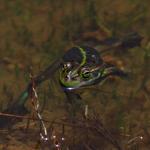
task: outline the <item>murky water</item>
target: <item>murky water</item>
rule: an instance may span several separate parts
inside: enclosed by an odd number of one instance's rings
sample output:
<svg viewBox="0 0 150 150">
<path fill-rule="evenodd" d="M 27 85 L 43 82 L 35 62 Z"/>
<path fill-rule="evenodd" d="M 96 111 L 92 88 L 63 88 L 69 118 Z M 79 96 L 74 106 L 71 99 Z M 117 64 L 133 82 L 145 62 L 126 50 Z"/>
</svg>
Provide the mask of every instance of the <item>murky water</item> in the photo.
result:
<svg viewBox="0 0 150 150">
<path fill-rule="evenodd" d="M 86 1 L 82 0 L 72 1 L 64 0 L 60 1 L 56 0 L 30 0 L 27 2 L 19 0 L 12 1 L 6 0 L 0 2 L 0 92 L 1 96 L 0 101 L 0 110 L 4 109 L 17 99 L 18 95 L 23 91 L 29 81 L 29 69 L 32 65 L 34 75 L 37 75 L 40 71 L 45 69 L 52 61 L 60 57 L 68 49 L 73 46 L 81 43 L 95 45 L 95 41 L 100 41 L 108 37 L 120 37 L 128 33 L 134 32 L 138 32 L 143 38 L 141 46 L 129 50 L 109 53 L 103 56 L 104 60 L 116 65 L 130 73 L 130 77 L 127 81 L 119 78 L 111 78 L 101 85 L 91 87 L 78 91 L 81 95 L 84 104 L 87 104 L 89 109 L 88 111 L 90 119 L 86 123 L 87 126 L 92 123 L 93 115 L 97 114 L 102 121 L 104 125 L 111 133 L 114 139 L 117 139 L 123 148 L 127 150 L 148 150 L 150 147 L 149 143 L 150 131 L 150 77 L 150 43 L 149 39 L 150 29 L 150 15 L 149 6 L 150 2 L 147 0 L 139 1 L 141 0 L 117 0 L 113 1 L 109 0 L 88 0 Z M 59 138 L 65 135 L 65 140 L 60 148 L 65 149 L 95 149 L 99 150 L 102 149 L 106 150 L 115 149 L 109 140 L 100 135 L 98 131 L 83 128 L 81 119 L 82 119 L 81 112 L 78 112 L 75 124 L 68 120 L 70 112 L 66 110 L 66 98 L 58 82 L 58 74 L 57 72 L 51 81 L 47 81 L 38 87 L 37 92 L 38 92 L 40 104 L 43 109 L 42 116 L 51 122 L 55 121 L 60 123 L 60 124 L 50 123 Z M 27 128 L 27 119 L 22 120 L 24 121 L 14 125 L 11 130 L 3 129 L 0 130 L 0 149 L 7 150 L 25 150 L 40 149 L 39 138 L 39 130 L 38 121 L 33 120 Z M 54 139 L 46 148 L 55 149 Z M 29 111 L 33 109 L 30 99 L 26 105 Z M 82 126 L 81 129 L 75 126 Z M 96 44 L 98 49 L 101 47 Z M 48 121 L 47 127 L 50 125 Z"/>
</svg>

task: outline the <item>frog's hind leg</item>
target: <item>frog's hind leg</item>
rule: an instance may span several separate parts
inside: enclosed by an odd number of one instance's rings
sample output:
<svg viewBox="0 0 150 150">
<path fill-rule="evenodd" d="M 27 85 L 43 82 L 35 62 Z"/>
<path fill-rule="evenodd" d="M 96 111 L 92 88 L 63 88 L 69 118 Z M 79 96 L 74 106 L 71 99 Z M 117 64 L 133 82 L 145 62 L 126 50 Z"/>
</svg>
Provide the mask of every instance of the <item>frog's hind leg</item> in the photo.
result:
<svg viewBox="0 0 150 150">
<path fill-rule="evenodd" d="M 27 114 L 28 113 L 29 113 L 27 109 L 25 108 L 24 104 L 25 100 L 26 102 L 29 96 L 29 93 L 28 88 L 22 92 L 17 101 L 9 106 L 4 110 L 1 112 L 5 115 L 0 116 L 0 128 L 3 128 L 10 127 L 16 122 L 20 120 L 23 120 L 18 117 L 15 116 L 19 116 L 17 115 L 22 116 L 23 116 Z"/>
</svg>

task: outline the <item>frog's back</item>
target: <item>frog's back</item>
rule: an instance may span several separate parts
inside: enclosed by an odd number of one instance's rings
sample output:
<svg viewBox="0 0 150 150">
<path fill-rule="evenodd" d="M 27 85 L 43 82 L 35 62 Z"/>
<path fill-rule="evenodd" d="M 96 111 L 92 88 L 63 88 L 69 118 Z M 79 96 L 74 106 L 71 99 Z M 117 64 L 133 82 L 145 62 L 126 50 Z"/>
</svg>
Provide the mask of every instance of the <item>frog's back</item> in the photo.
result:
<svg viewBox="0 0 150 150">
<path fill-rule="evenodd" d="M 93 65 L 98 65 L 102 64 L 102 60 L 100 56 L 100 55 L 96 49 L 89 47 L 85 46 L 81 46 L 79 47 L 74 47 L 68 50 L 63 57 L 63 60 L 66 62 L 75 62 L 80 64 L 83 60 L 84 57 L 85 59 L 85 64 L 91 65 L 95 64 Z"/>
</svg>

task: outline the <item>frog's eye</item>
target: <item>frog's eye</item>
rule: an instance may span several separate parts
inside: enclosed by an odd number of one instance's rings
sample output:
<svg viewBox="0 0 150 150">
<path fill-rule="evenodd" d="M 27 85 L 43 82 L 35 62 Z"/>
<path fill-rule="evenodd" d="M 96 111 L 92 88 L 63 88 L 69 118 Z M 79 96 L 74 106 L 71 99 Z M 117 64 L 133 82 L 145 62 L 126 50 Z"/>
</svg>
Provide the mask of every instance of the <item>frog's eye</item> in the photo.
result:
<svg viewBox="0 0 150 150">
<path fill-rule="evenodd" d="M 81 76 L 84 78 L 89 78 L 91 74 L 92 73 L 88 70 L 90 69 L 84 68 L 81 70 Z"/>
<path fill-rule="evenodd" d="M 73 65 L 69 62 L 63 64 L 63 69 L 66 70 L 70 69 L 72 66 Z"/>
</svg>

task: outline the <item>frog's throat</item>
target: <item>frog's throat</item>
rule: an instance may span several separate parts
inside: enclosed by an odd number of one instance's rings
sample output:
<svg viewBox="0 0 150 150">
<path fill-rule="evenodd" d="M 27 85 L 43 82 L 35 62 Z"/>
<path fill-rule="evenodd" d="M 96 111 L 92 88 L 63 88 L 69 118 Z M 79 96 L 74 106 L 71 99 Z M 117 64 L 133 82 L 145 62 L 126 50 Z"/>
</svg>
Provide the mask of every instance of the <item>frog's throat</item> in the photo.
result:
<svg viewBox="0 0 150 150">
<path fill-rule="evenodd" d="M 86 81 L 82 81 L 81 79 L 81 81 L 79 80 L 71 81 L 73 80 L 69 81 L 65 81 L 63 77 L 61 81 L 62 87 L 66 90 L 72 90 L 77 89 L 81 87 L 89 86 L 95 84 L 95 81 L 99 79 L 101 76 L 102 75 L 100 71 L 97 76 L 94 78 L 92 78 Z"/>
</svg>

